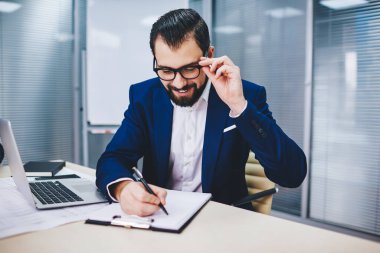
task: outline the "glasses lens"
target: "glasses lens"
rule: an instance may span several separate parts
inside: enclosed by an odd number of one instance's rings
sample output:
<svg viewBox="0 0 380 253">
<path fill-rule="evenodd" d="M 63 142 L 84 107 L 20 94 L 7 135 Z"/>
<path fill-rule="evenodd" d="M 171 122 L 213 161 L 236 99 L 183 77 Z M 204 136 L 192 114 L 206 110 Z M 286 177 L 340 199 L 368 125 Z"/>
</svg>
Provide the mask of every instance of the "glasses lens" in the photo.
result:
<svg viewBox="0 0 380 253">
<path fill-rule="evenodd" d="M 192 79 L 198 77 L 200 72 L 199 68 L 195 67 L 188 67 L 186 68 L 185 68 L 181 70 L 181 74 L 184 78 L 188 79 Z"/>
<path fill-rule="evenodd" d="M 175 72 L 171 70 L 161 69 L 162 70 L 158 70 L 157 73 L 160 78 L 164 80 L 173 80 L 175 76 Z"/>
</svg>

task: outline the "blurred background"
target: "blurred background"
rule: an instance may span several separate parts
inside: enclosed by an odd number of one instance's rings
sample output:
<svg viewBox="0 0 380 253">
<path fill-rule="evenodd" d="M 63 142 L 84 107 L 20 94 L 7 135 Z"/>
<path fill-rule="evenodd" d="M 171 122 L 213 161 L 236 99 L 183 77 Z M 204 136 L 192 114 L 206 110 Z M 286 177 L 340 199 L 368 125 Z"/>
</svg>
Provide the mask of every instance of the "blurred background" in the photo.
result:
<svg viewBox="0 0 380 253">
<path fill-rule="evenodd" d="M 143 0 L 136 1 L 120 0 L 28 0 L 10 1 L 0 1 L 0 117 L 11 120 L 23 160 L 63 159 L 95 168 L 97 160 L 120 123 L 128 103 L 128 90 L 130 85 L 153 77 L 151 52 L 149 46 L 149 34 L 151 26 L 159 16 L 172 9 L 189 7 L 198 11 L 208 24 L 217 56 L 227 55 L 240 67 L 243 79 L 266 86 L 270 108 L 279 125 L 304 151 L 308 159 L 308 177 L 300 188 L 292 189 L 281 188 L 274 198 L 272 215 L 358 236 L 378 240 L 380 235 L 380 1 L 376 0 Z"/>
</svg>

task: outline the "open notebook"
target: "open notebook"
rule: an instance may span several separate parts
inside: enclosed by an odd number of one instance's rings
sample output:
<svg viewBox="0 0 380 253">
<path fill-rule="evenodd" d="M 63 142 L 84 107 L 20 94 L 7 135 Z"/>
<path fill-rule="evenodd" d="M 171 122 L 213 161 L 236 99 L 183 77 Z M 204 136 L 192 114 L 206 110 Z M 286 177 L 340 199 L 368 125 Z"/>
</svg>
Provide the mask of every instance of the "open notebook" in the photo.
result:
<svg viewBox="0 0 380 253">
<path fill-rule="evenodd" d="M 168 190 L 165 207 L 170 215 L 166 215 L 161 209 L 152 215 L 147 217 L 142 218 L 137 216 L 124 214 L 118 203 L 113 203 L 91 214 L 86 222 L 90 224 L 106 225 L 110 225 L 141 228 L 155 230 L 180 233 L 189 222 L 194 215 L 206 204 L 211 197 L 211 193 L 184 192 L 180 191 Z"/>
</svg>

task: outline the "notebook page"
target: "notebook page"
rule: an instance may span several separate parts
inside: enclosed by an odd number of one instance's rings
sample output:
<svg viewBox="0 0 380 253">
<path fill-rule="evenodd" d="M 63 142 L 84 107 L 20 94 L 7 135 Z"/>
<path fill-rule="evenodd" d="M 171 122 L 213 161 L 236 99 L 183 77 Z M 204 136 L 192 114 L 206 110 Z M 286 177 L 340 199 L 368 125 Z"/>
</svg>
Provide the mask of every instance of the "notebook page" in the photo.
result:
<svg viewBox="0 0 380 253">
<path fill-rule="evenodd" d="M 169 214 L 167 215 L 160 209 L 151 217 L 155 220 L 152 226 L 156 228 L 174 230 L 178 230 L 211 198 L 211 194 L 207 193 L 187 192 L 176 191 L 168 190 L 168 193 L 165 207 Z"/>
<path fill-rule="evenodd" d="M 152 215 L 146 217 L 146 218 L 155 220 L 151 224 L 152 227 L 160 229 L 173 230 L 179 230 L 201 207 L 211 198 L 211 194 L 207 193 L 189 192 L 176 191 L 172 190 L 167 190 L 168 194 L 167 195 L 165 207 L 169 214 L 168 216 L 160 209 Z M 119 203 L 113 203 L 93 213 L 89 216 L 89 219 L 104 221 L 111 221 L 115 215 L 121 216 L 121 219 L 128 220 L 136 220 L 135 216 L 127 215 L 122 211 Z"/>
</svg>

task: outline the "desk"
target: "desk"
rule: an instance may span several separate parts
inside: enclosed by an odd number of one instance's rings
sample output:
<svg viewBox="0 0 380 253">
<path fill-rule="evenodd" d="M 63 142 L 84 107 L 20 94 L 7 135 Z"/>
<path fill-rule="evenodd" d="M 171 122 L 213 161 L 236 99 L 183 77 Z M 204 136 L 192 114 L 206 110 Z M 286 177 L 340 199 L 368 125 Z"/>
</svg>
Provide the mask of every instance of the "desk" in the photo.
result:
<svg viewBox="0 0 380 253">
<path fill-rule="evenodd" d="M 20 235 L 0 240 L 0 252 L 26 252 L 30 253 L 35 252 L 41 253 L 46 252 L 89 252 L 93 253 L 98 252 L 106 253 L 117 252 L 168 252 L 205 252 L 209 253 L 218 252 L 230 252 L 231 250 L 235 253 L 250 252 L 294 252 L 312 253 L 341 252 L 347 253 L 351 252 L 380 253 L 380 243 L 370 241 L 318 228 L 229 206 L 210 201 L 181 234 L 175 234 L 160 232 L 91 225 L 87 225 L 82 222 L 73 223 L 47 230 Z M 94 173 L 94 170 L 87 170 L 80 166 L 77 166 L 78 171 Z"/>
</svg>

